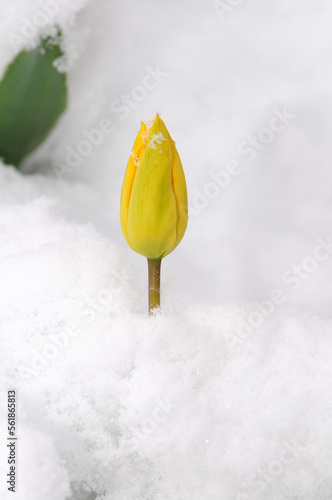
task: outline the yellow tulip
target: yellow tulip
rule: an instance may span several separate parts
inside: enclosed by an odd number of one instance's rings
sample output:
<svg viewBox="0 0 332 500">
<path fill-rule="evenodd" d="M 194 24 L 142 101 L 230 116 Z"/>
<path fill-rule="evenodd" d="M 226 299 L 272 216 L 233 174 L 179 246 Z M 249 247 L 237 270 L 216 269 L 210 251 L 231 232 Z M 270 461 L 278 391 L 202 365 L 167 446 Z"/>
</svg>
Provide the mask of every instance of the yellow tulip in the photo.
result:
<svg viewBox="0 0 332 500">
<path fill-rule="evenodd" d="M 152 123 L 147 125 L 143 123 L 135 141 L 132 152 L 127 165 L 121 194 L 120 213 L 121 227 L 126 240 L 132 249 L 150 259 L 160 259 L 172 252 L 182 239 L 187 226 L 188 214 L 187 189 L 181 161 L 174 142 L 161 118 L 157 115 Z"/>
<path fill-rule="evenodd" d="M 121 227 L 126 240 L 132 249 L 148 258 L 149 280 L 149 308 L 150 312 L 160 305 L 160 271 L 161 259 L 173 251 L 182 239 L 186 229 L 188 220 L 188 209 L 187 192 L 185 178 L 180 158 L 173 141 L 163 121 L 157 115 L 154 120 L 146 124 L 142 123 L 141 128 L 137 136 L 127 165 L 121 193 L 120 212 Z"/>
</svg>

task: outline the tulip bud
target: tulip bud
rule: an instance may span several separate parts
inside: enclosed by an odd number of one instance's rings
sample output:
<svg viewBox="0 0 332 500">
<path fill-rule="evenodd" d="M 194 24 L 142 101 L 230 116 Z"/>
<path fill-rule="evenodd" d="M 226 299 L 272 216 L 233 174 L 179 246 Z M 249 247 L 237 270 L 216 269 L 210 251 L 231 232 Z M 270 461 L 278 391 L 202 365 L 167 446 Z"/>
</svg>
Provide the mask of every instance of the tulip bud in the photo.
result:
<svg viewBox="0 0 332 500">
<path fill-rule="evenodd" d="M 152 123 L 143 124 L 136 138 L 131 155 L 128 162 L 122 187 L 120 209 L 121 226 L 125 239 L 132 249 L 150 259 L 160 259 L 172 252 L 182 239 L 186 229 L 188 218 L 188 207 L 186 183 L 182 166 L 175 144 L 161 118 L 157 115 Z"/>
</svg>

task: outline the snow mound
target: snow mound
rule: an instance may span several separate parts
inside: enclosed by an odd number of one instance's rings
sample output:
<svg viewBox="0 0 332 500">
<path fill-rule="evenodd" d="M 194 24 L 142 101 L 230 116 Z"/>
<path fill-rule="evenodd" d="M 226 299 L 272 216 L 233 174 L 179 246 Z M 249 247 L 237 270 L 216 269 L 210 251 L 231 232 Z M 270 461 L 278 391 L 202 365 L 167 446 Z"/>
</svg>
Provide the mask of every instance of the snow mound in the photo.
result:
<svg viewBox="0 0 332 500">
<path fill-rule="evenodd" d="M 1 358 L 3 388 L 15 387 L 18 395 L 20 424 L 18 433 L 20 456 L 18 500 L 115 499 L 187 500 L 254 499 L 328 499 L 330 494 L 332 462 L 331 449 L 332 347 L 331 322 L 280 308 L 265 316 L 259 327 L 246 330 L 242 326 L 257 309 L 256 305 L 238 306 L 234 304 L 194 305 L 182 311 L 171 305 L 166 296 L 163 307 L 154 318 L 146 314 L 145 284 L 138 280 L 135 270 L 126 261 L 119 248 L 97 232 L 93 226 L 69 222 L 58 209 L 59 199 L 55 196 L 37 196 L 33 199 L 1 205 L 1 298 L 2 323 Z M 20 193 L 28 198 L 30 179 L 14 172 L 22 183 Z"/>
</svg>

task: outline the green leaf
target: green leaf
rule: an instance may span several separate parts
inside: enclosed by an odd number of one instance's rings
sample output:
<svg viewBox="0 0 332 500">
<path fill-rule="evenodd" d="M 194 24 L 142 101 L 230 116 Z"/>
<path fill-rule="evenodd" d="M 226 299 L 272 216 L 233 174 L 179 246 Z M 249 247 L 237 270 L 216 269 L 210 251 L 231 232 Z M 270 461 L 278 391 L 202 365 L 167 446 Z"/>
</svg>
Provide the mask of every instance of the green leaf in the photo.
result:
<svg viewBox="0 0 332 500">
<path fill-rule="evenodd" d="M 66 74 L 58 72 L 52 63 L 63 54 L 57 42 L 52 43 L 48 38 L 37 48 L 28 52 L 23 50 L 8 67 L 3 79 L 0 83 L 0 156 L 5 163 L 17 166 L 27 154 L 34 150 L 47 136 L 66 107 L 67 97 Z"/>
</svg>

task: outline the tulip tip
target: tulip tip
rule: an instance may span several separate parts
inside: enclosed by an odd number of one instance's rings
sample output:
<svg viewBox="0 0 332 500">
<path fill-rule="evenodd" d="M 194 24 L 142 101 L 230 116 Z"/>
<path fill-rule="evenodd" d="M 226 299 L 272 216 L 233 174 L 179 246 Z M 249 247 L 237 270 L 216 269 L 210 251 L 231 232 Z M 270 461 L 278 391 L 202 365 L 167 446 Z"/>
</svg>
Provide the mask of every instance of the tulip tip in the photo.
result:
<svg viewBox="0 0 332 500">
<path fill-rule="evenodd" d="M 147 130 L 149 130 L 155 121 L 158 116 L 159 118 L 159 113 L 152 113 L 147 119 L 145 123 Z"/>
</svg>

